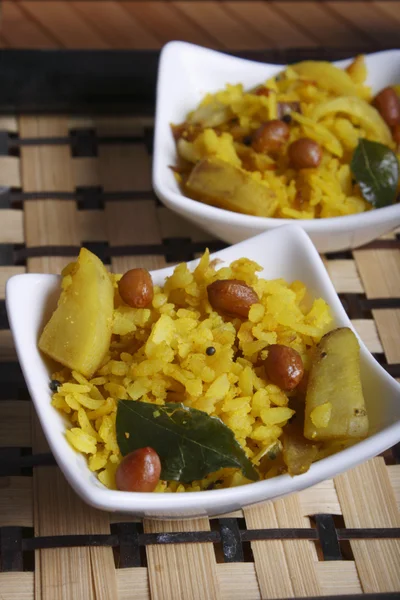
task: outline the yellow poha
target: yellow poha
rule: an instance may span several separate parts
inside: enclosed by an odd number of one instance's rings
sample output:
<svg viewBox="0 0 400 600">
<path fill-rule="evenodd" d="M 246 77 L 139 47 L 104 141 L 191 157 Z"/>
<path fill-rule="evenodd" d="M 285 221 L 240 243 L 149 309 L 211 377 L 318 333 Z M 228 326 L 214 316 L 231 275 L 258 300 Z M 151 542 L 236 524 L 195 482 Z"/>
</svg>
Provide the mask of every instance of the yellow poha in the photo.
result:
<svg viewBox="0 0 400 600">
<path fill-rule="evenodd" d="M 186 264 L 178 265 L 162 287 L 154 286 L 154 297 L 150 308 L 132 308 L 123 303 L 118 291 L 119 275 L 109 274 L 114 290 L 114 306 L 111 343 L 107 354 L 98 370 L 89 378 L 74 370 L 63 368 L 52 376 L 61 383 L 52 398 L 52 404 L 67 416 L 71 425 L 66 434 L 69 444 L 87 456 L 89 467 L 106 487 L 115 489 L 115 472 L 122 458 L 117 442 L 115 421 L 118 400 L 141 401 L 161 405 L 167 402 L 179 402 L 218 417 L 232 430 L 236 439 L 264 479 L 284 471 L 284 465 L 273 459 L 283 448 L 280 439 L 287 423 L 296 410 L 289 404 L 293 393 L 287 393 L 267 380 L 262 362 L 266 358 L 270 344 L 282 344 L 295 349 L 301 355 L 306 373 L 310 368 L 313 351 L 323 335 L 331 328 L 332 319 L 328 305 L 321 299 L 311 300 L 304 285 L 301 281 L 267 280 L 257 276 L 262 268 L 254 262 L 244 258 L 218 269 L 207 250 L 192 273 Z M 212 309 L 207 296 L 207 286 L 217 280 L 238 279 L 252 287 L 260 300 L 251 306 L 247 319 L 223 317 Z M 155 492 L 180 492 L 241 485 L 247 481 L 238 469 L 222 469 L 200 481 L 184 484 L 177 482 L 160 481 Z M 216 351 L 210 355 L 206 351 L 211 345 Z M 68 268 L 63 272 L 68 277 Z"/>
<path fill-rule="evenodd" d="M 363 57 L 359 55 L 345 71 L 329 63 L 308 61 L 289 66 L 277 75 L 251 90 L 245 90 L 241 84 L 230 85 L 214 94 L 207 94 L 196 109 L 188 114 L 184 123 L 171 126 L 176 140 L 179 163 L 174 169 L 176 177 L 185 195 L 197 200 L 233 211 L 257 216 L 296 219 L 307 219 L 345 216 L 370 210 L 373 206 L 363 198 L 359 185 L 352 175 L 350 165 L 353 154 L 361 138 L 380 143 L 399 153 L 398 134 L 392 131 L 372 103 L 371 91 L 366 84 L 367 71 Z M 319 159 L 300 168 L 290 161 L 290 149 L 295 141 L 306 138 L 319 151 Z M 279 132 L 275 129 L 270 147 L 262 150 L 254 141 L 261 128 L 278 123 Z M 278 133 L 282 136 L 280 148 L 276 147 Z"/>
</svg>

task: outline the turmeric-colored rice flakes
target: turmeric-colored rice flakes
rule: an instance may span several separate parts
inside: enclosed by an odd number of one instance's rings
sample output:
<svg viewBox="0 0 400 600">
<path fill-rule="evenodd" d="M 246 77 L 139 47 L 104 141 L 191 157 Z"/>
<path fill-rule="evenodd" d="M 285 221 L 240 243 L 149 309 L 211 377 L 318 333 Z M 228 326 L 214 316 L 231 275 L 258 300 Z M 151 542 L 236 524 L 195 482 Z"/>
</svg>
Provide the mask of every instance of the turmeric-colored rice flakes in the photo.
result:
<svg viewBox="0 0 400 600">
<path fill-rule="evenodd" d="M 163 286 L 154 286 L 154 296 L 150 308 L 132 308 L 123 303 L 119 295 L 117 283 L 121 276 L 110 275 L 115 293 L 111 344 L 100 368 L 89 379 L 76 371 L 64 368 L 52 376 L 61 383 L 51 400 L 55 407 L 65 414 L 72 427 L 65 432 L 69 443 L 77 450 L 87 456 L 89 467 L 106 487 L 115 489 L 115 474 L 122 457 L 117 443 L 115 422 L 118 400 L 141 401 L 161 405 L 167 402 L 178 402 L 220 418 L 233 432 L 236 439 L 264 478 L 276 475 L 276 467 L 267 457 L 280 450 L 282 432 L 295 411 L 288 403 L 292 393 L 284 391 L 266 378 L 263 362 L 271 344 L 282 344 L 296 350 L 302 358 L 305 370 L 309 370 L 312 353 L 317 343 L 330 327 L 332 320 L 327 304 L 321 299 L 310 301 L 305 285 L 299 281 L 267 280 L 259 276 L 262 267 L 247 259 L 238 260 L 229 265 L 212 263 L 207 250 L 192 272 L 185 263 L 178 265 Z M 252 287 L 260 301 L 252 305 L 246 319 L 225 317 L 212 310 L 207 295 L 207 285 L 222 279 L 239 280 Z M 240 470 L 226 468 L 209 475 L 203 480 L 188 484 L 160 481 L 155 492 L 181 492 L 239 485 L 247 482 Z M 327 418 L 327 411 L 322 408 L 312 416 L 320 422 Z"/>
<path fill-rule="evenodd" d="M 370 88 L 366 85 L 367 71 L 363 56 L 358 56 L 346 70 L 326 62 L 306 61 L 289 66 L 277 75 L 251 89 L 246 89 L 239 83 L 228 84 L 223 90 L 205 96 L 197 108 L 187 115 L 184 123 L 172 126 L 179 160 L 174 172 L 184 194 L 199 201 L 233 211 L 256 216 L 295 219 L 307 219 L 345 216 L 370 210 L 373 206 L 363 198 L 360 187 L 351 171 L 351 159 L 360 139 L 378 142 L 399 153 L 399 140 L 395 130 L 391 130 L 378 106 L 374 106 Z M 394 85 L 394 93 L 400 94 Z"/>
</svg>

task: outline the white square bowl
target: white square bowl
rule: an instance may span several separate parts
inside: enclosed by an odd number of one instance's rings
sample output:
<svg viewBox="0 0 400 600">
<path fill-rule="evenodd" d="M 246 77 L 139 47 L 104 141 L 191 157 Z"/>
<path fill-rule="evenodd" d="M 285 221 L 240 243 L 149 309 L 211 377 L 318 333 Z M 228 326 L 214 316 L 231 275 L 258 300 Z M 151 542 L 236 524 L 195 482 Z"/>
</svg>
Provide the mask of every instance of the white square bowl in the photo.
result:
<svg viewBox="0 0 400 600">
<path fill-rule="evenodd" d="M 389 448 L 400 440 L 400 386 L 375 360 L 361 341 L 361 371 L 363 388 L 371 423 L 371 434 L 369 438 L 342 452 L 313 464 L 307 473 L 292 478 L 288 475 L 229 489 L 177 494 L 128 493 L 106 489 L 89 469 L 85 458 L 73 450 L 65 438 L 66 421 L 52 405 L 49 387 L 51 369 L 38 349 L 37 343 L 44 324 L 54 309 L 60 292 L 60 278 L 54 275 L 26 274 L 12 277 L 7 283 L 6 294 L 7 310 L 18 356 L 27 385 L 49 445 L 63 473 L 76 492 L 88 503 L 103 510 L 127 512 L 141 517 L 162 518 L 177 518 L 221 514 L 261 501 L 274 499 L 310 486 L 352 467 Z M 264 269 L 260 276 L 267 278 L 284 278 L 289 281 L 299 279 L 305 283 L 313 296 L 324 298 L 331 307 L 335 326 L 352 327 L 317 251 L 304 231 L 296 225 L 288 225 L 261 235 L 214 254 L 227 263 L 244 256 L 257 261 Z M 155 283 L 160 284 L 173 271 L 172 267 L 151 273 Z"/>
<path fill-rule="evenodd" d="M 170 42 L 163 49 L 160 57 L 157 88 L 153 165 L 153 187 L 160 200 L 172 210 L 223 240 L 233 244 L 265 231 L 293 222 L 293 220 L 250 216 L 207 205 L 189 198 L 182 193 L 170 167 L 177 162 L 176 146 L 169 124 L 183 122 L 188 112 L 195 108 L 207 92 L 214 93 L 228 84 L 242 83 L 245 88 L 251 88 L 280 72 L 284 66 L 250 61 L 184 42 Z M 319 252 L 333 252 L 357 247 L 367 243 L 400 225 L 400 203 L 391 206 L 354 215 L 321 219 L 299 220 L 298 224 L 308 233 Z M 368 82 L 374 93 L 389 85 L 400 82 L 400 50 L 390 50 L 367 55 Z M 333 63 L 343 68 L 350 63 L 350 59 Z"/>
</svg>

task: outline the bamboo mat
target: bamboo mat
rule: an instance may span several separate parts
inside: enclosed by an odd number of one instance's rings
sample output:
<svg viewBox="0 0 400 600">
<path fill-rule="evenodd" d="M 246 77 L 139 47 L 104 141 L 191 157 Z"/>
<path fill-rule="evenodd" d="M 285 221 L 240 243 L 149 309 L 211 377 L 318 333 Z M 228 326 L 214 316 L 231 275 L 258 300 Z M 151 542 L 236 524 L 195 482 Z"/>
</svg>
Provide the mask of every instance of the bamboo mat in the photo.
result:
<svg viewBox="0 0 400 600">
<path fill-rule="evenodd" d="M 21 115 L 0 117 L 0 356 L 0 587 L 1 600 L 131 599 L 140 600 L 256 600 L 274 598 L 379 593 L 381 598 L 398 597 L 400 590 L 400 469 L 398 448 L 334 479 L 279 501 L 256 506 L 219 518 L 169 522 L 139 521 L 123 515 L 102 513 L 86 506 L 74 494 L 55 465 L 31 405 L 17 361 L 4 308 L 4 284 L 11 275 L 27 272 L 58 273 L 83 244 L 98 254 L 113 271 L 122 272 L 137 265 L 152 269 L 195 258 L 206 246 L 216 250 L 224 245 L 162 207 L 154 195 L 150 180 L 152 117 L 124 116 Z M 400 286 L 399 235 L 394 233 L 362 249 L 325 256 L 326 267 L 350 317 L 369 349 L 394 377 L 400 378 Z"/>
</svg>

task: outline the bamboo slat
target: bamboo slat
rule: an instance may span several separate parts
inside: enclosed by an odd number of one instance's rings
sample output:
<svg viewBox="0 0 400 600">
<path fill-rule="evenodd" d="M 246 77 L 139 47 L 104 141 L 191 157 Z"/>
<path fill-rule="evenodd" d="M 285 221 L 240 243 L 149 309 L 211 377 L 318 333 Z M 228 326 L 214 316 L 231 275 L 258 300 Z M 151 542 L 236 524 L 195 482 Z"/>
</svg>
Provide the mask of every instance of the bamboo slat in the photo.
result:
<svg viewBox="0 0 400 600">
<path fill-rule="evenodd" d="M 293 597 L 297 595 L 318 595 L 319 588 L 313 563 L 313 555 L 309 546 L 310 542 L 301 542 L 300 548 L 297 544 L 298 540 L 283 541 L 277 540 L 270 540 L 266 541 L 255 541 L 251 543 L 256 571 L 262 598 L 280 598 Z M 293 502 L 289 499 L 284 499 L 274 504 L 268 503 L 244 509 L 245 518 L 248 529 L 272 528 L 278 528 L 280 518 L 284 523 L 286 519 L 285 508 L 287 502 Z M 295 511 L 293 518 L 296 526 L 305 527 L 305 521 L 300 510 L 297 497 L 294 502 Z M 307 565 L 309 578 L 304 589 L 298 562 L 299 558 Z M 301 557 L 295 555 L 299 551 L 305 554 Z"/>
<path fill-rule="evenodd" d="M 5 362 L 16 361 L 17 358 L 15 349 L 14 344 L 10 330 L 0 330 L 0 362 Z"/>
<path fill-rule="evenodd" d="M 322 595 L 339 596 L 343 594 L 361 594 L 362 590 L 360 582 L 358 577 L 356 565 L 353 561 L 327 561 L 316 564 L 316 569 Z"/>
<path fill-rule="evenodd" d="M 300 505 L 302 515 L 307 516 L 320 513 L 323 514 L 331 514 L 336 515 L 341 514 L 341 508 L 334 484 L 333 480 L 327 480 L 302 491 L 298 494 Z"/>
<path fill-rule="evenodd" d="M 325 261 L 325 265 L 328 271 L 330 277 L 335 288 L 338 293 L 363 293 L 363 288 L 356 266 L 355 261 L 349 259 L 347 260 L 333 260 Z"/>
<path fill-rule="evenodd" d="M 368 298 L 400 298 L 400 269 L 399 250 L 383 249 L 376 250 L 372 249 L 370 250 L 355 250 L 354 255 L 359 273 L 362 281 L 365 292 Z"/>
<path fill-rule="evenodd" d="M 161 545 L 148 546 L 147 553 L 150 587 L 152 600 L 174 600 L 178 598 L 185 598 L 185 600 L 216 600 L 220 598 L 216 569 L 214 550 L 211 543 L 201 544 L 178 544 L 168 547 Z M 195 519 L 197 520 L 173 521 L 144 521 L 144 531 L 150 533 L 161 533 L 185 531 L 206 531 L 210 529 L 209 519 Z"/>
<path fill-rule="evenodd" d="M 103 241 L 107 239 L 105 214 L 103 210 L 92 210 L 88 211 L 78 211 L 77 218 L 80 235 L 80 240 L 88 242 Z"/>
<path fill-rule="evenodd" d="M 33 600 L 34 598 L 33 588 L 34 574 L 31 572 L 16 573 L 12 572 L 8 572 L 4 573 L 0 573 L 0 582 L 1 592 L 4 600 Z"/>
<path fill-rule="evenodd" d="M 399 512 L 400 510 L 400 469 L 398 469 L 397 465 L 388 465 L 387 468 L 390 481 L 395 497 L 397 504 Z"/>
<path fill-rule="evenodd" d="M 5 266 L 0 266 L 0 299 L 5 299 L 5 291 L 6 283 L 10 277 L 15 275 L 22 274 L 26 271 L 25 267 L 19 267 L 11 266 L 13 267 Z"/>
<path fill-rule="evenodd" d="M 95 187 L 100 185 L 100 180 L 99 165 L 97 159 L 91 157 L 85 158 L 72 159 L 71 164 L 73 174 L 73 181 L 76 187 Z"/>
<path fill-rule="evenodd" d="M 400 328 L 400 310 L 394 310 L 385 309 L 381 310 L 377 310 L 373 311 L 373 315 L 380 333 L 383 349 L 389 363 L 394 363 L 400 361 L 400 340 L 399 336 Z"/>
<path fill-rule="evenodd" d="M 135 600 L 150 600 L 150 594 L 147 569 L 143 567 L 137 567 L 135 568 L 118 569 L 117 574 L 118 600 L 131 600 L 134 592 L 134 595 Z"/>
<path fill-rule="evenodd" d="M 364 342 L 371 353 L 382 353 L 383 350 L 381 342 L 375 322 L 371 318 L 370 320 L 364 319 L 352 319 L 352 323 L 357 332 L 360 336 Z"/>
<path fill-rule="evenodd" d="M 207 242 L 215 239 L 212 235 L 203 231 L 194 224 L 185 220 L 178 215 L 174 215 L 167 209 L 163 206 L 157 207 L 157 217 L 160 229 L 161 237 L 164 238 L 182 238 L 182 236 L 189 238 L 195 242 Z"/>
<path fill-rule="evenodd" d="M 18 476 L 0 478 L 0 527 L 14 526 L 27 527 L 33 527 L 32 487 L 32 480 L 30 477 Z M 1 594 L 5 592 L 0 584 Z M 0 582 L 2 576 L 6 574 L 0 572 Z"/>
<path fill-rule="evenodd" d="M 341 475 L 335 479 L 335 483 L 342 508 L 345 525 L 351 528 L 400 527 L 400 515 L 384 462 L 382 458 L 377 458 Z M 369 540 L 356 540 L 350 541 L 363 591 L 369 593 L 398 591 L 400 587 L 400 540 L 373 539 Z"/>
<path fill-rule="evenodd" d="M 247 600 L 261 600 L 260 590 L 254 565 L 251 563 L 242 563 L 238 569 L 237 564 L 217 564 L 217 574 L 221 591 L 220 600 L 242 600 L 244 597 Z"/>
<path fill-rule="evenodd" d="M 150 164 L 148 154 L 144 145 L 132 144 L 118 145 L 104 145 L 99 148 L 99 162 L 101 173 L 101 182 L 105 191 L 141 191 L 152 190 L 151 185 Z"/>
<path fill-rule="evenodd" d="M 17 188 L 21 186 L 20 169 L 19 158 L 12 156 L 1 156 L 0 159 L 1 185 L 11 187 L 15 187 Z"/>
<path fill-rule="evenodd" d="M 24 242 L 23 215 L 23 211 L 12 209 L 2 209 L 2 226 L 0 234 L 0 244 L 20 244 Z"/>
</svg>

